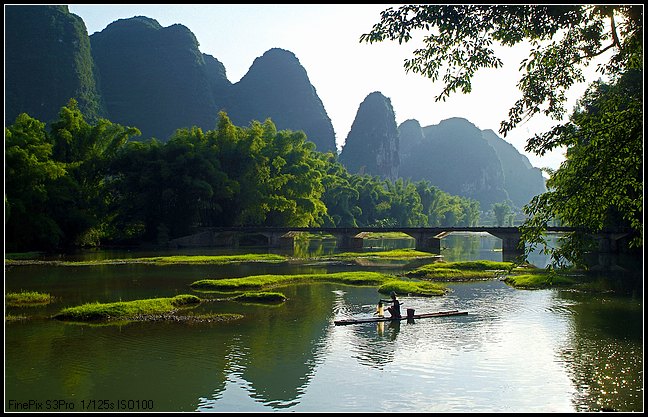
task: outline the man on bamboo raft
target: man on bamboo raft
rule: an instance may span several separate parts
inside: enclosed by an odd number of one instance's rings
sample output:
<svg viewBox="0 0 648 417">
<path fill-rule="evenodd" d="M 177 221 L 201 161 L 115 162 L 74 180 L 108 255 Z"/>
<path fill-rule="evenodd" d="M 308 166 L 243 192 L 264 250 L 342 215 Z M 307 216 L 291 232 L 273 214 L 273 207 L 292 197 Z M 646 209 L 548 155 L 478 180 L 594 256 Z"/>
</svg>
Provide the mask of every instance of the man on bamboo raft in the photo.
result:
<svg viewBox="0 0 648 417">
<path fill-rule="evenodd" d="M 378 314 L 382 316 L 382 303 L 384 302 L 388 303 L 392 303 L 392 305 L 386 309 L 391 314 L 391 318 L 401 318 L 401 314 L 400 307 L 401 303 L 399 301 L 396 297 L 396 294 L 393 290 L 390 294 L 392 300 L 386 300 L 380 299 L 378 307 Z"/>
</svg>

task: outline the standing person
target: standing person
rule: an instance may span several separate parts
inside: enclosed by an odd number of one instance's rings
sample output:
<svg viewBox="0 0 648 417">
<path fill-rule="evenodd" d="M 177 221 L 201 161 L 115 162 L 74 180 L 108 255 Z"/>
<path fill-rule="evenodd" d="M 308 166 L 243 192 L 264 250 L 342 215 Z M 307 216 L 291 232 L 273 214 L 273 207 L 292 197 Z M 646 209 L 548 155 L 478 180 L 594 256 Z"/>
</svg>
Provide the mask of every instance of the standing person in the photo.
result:
<svg viewBox="0 0 648 417">
<path fill-rule="evenodd" d="M 392 319 L 393 318 L 401 318 L 400 306 L 401 304 L 398 299 L 397 301 L 396 294 L 393 290 L 390 294 L 391 298 L 391 300 L 380 300 L 382 303 L 382 301 L 391 302 L 392 304 L 391 306 L 387 308 L 387 310 L 390 314 Z"/>
</svg>

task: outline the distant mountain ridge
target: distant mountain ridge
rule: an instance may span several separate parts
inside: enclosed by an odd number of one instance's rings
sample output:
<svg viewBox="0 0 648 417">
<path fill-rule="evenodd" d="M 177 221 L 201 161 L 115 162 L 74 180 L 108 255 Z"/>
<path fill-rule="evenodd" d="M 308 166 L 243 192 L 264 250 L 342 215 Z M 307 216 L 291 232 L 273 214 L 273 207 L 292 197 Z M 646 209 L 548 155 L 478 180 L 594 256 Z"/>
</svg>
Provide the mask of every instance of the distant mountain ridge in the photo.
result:
<svg viewBox="0 0 648 417">
<path fill-rule="evenodd" d="M 128 19 L 121 19 L 110 24 L 102 31 L 91 35 L 92 54 L 101 76 L 101 88 L 111 120 L 123 125 L 139 127 L 145 137 L 152 136 L 165 141 L 177 128 L 196 125 L 202 128 L 214 128 L 217 111 L 214 96 L 210 87 L 215 83 L 213 75 L 210 81 L 203 54 L 199 51 L 197 39 L 187 27 L 178 24 L 163 28 L 156 20 L 141 16 Z"/>
<path fill-rule="evenodd" d="M 252 120 L 272 119 L 278 129 L 303 130 L 319 152 L 336 152 L 334 129 L 323 105 L 298 58 L 290 51 L 272 48 L 256 59 L 241 81 L 233 84 L 227 78 L 225 66 L 215 57 L 201 52 L 196 37 L 188 28 L 180 24 L 162 27 L 156 20 L 143 16 L 117 20 L 90 37 L 81 18 L 69 12 L 67 6 L 31 6 L 6 6 L 6 35 L 5 120 L 8 125 L 23 111 L 44 122 L 54 121 L 60 108 L 73 96 L 90 121 L 102 116 L 118 124 L 140 128 L 143 140 L 153 137 L 165 142 L 177 128 L 197 126 L 205 130 L 215 128 L 218 112 L 224 109 L 235 124 L 245 126 Z M 339 158 L 350 172 L 377 175 L 388 179 L 404 178 L 428 180 L 446 192 L 479 200 L 482 210 L 488 210 L 493 203 L 509 200 L 520 208 L 532 197 L 546 190 L 540 169 L 532 167 L 527 158 L 491 130 L 482 131 L 464 118 L 451 118 L 433 126 L 422 127 L 413 118 L 397 126 L 390 99 L 374 91 L 361 103 Z"/>
<path fill-rule="evenodd" d="M 483 137 L 496 152 L 502 165 L 504 177 L 504 187 L 508 193 L 511 201 L 520 208 L 527 203 L 535 196 L 543 193 L 547 191 L 541 169 L 533 167 L 526 156 L 518 152 L 514 146 L 497 135 L 493 130 L 488 129 L 482 131 Z"/>
<path fill-rule="evenodd" d="M 215 128 L 219 111 L 224 109 L 235 123 L 246 126 L 253 120 L 272 119 L 278 129 L 303 130 L 319 152 L 336 151 L 334 128 L 305 70 L 292 52 L 274 48 L 255 60 L 247 74 L 235 85 L 227 79 L 225 67 L 216 57 L 200 52 L 197 37 L 185 26 L 178 23 L 164 28 L 154 19 L 142 16 L 116 20 L 101 31 L 89 36 L 81 18 L 70 13 L 67 6 L 6 6 L 7 35 L 5 43 L 6 59 L 6 95 L 5 118 L 10 124 L 19 113 L 25 112 L 46 123 L 55 120 L 61 107 L 73 96 L 90 120 L 102 117 L 123 125 L 140 128 L 143 140 L 152 137 L 165 142 L 178 128 L 197 126 L 205 130 Z"/>
<path fill-rule="evenodd" d="M 527 157 L 518 152 L 514 146 L 504 140 L 491 130 L 481 130 L 464 118 L 451 118 L 442 121 L 437 125 L 422 127 L 416 119 L 407 120 L 398 126 L 400 142 L 400 176 L 414 180 L 427 180 L 449 193 L 475 199 L 480 202 L 482 209 L 489 209 L 492 204 L 507 201 L 519 208 L 525 205 L 536 195 L 546 192 L 545 180 L 540 169 L 533 167 Z"/>
<path fill-rule="evenodd" d="M 401 162 L 401 176 L 415 180 L 429 180 L 443 190 L 451 194 L 472 198 L 480 202 L 482 209 L 489 209 L 492 204 L 506 200 L 510 197 L 504 188 L 504 177 L 502 167 L 495 150 L 483 139 L 481 130 L 464 118 L 452 118 L 442 121 L 437 125 L 422 127 L 424 137 L 418 143 L 405 136 L 401 141 L 410 143 L 410 151 Z"/>
</svg>

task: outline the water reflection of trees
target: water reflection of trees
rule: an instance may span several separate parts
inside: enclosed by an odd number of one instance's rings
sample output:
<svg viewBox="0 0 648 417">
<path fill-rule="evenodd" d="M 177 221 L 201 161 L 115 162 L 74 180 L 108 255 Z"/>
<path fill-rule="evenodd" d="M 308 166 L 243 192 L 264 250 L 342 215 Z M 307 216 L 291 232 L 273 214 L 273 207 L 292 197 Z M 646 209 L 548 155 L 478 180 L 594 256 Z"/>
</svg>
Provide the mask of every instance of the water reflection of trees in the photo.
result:
<svg viewBox="0 0 648 417">
<path fill-rule="evenodd" d="M 316 257 L 325 256 L 334 253 L 336 245 L 335 238 L 323 238 L 321 239 L 295 239 L 294 243 L 292 256 L 299 258 Z"/>
<path fill-rule="evenodd" d="M 7 398 L 33 400 L 65 399 L 76 403 L 75 411 L 82 411 L 80 400 L 102 399 L 114 401 L 121 399 L 151 400 L 155 409 L 145 411 L 194 411 L 198 405 L 197 393 L 209 393 L 222 390 L 225 384 L 226 357 L 222 353 L 229 347 L 229 337 L 212 338 L 208 336 L 210 325 L 201 325 L 205 331 L 196 331 L 195 327 L 180 323 L 149 322 L 133 323 L 124 326 L 110 325 L 98 326 L 44 321 L 38 334 L 38 343 L 33 343 L 23 331 L 30 331 L 29 327 L 13 326 L 6 341 L 12 347 L 6 350 L 5 386 Z M 107 409 L 103 412 L 116 411 Z"/>
<path fill-rule="evenodd" d="M 627 411 L 643 411 L 643 331 L 642 306 L 640 300 L 630 300 L 626 297 L 620 298 L 608 295 L 596 295 L 562 292 L 560 297 L 571 302 L 573 329 L 569 345 L 564 347 L 559 354 L 570 374 L 575 390 L 573 402 L 578 411 L 600 411 L 604 410 Z"/>
<path fill-rule="evenodd" d="M 484 258 L 484 253 L 494 252 L 497 247 L 498 239 L 490 235 L 476 234 L 459 234 L 453 233 L 443 238 L 441 243 L 442 249 L 442 254 L 448 261 L 484 259 L 495 260 L 501 260 L 501 255 L 493 253 L 490 257 Z M 496 254 L 498 259 L 494 259 Z M 501 242 L 498 247 L 501 248 Z"/>
<path fill-rule="evenodd" d="M 240 352 L 237 364 L 242 378 L 249 382 L 249 396 L 277 409 L 288 408 L 298 403 L 298 398 L 303 395 L 310 380 L 314 374 L 314 369 L 321 358 L 327 330 L 330 324 L 331 308 L 334 295 L 326 284 L 292 285 L 282 289 L 289 301 L 281 308 L 267 315 L 259 314 L 255 318 L 253 331 L 245 332 L 240 345 L 248 347 L 244 352 Z"/>
</svg>

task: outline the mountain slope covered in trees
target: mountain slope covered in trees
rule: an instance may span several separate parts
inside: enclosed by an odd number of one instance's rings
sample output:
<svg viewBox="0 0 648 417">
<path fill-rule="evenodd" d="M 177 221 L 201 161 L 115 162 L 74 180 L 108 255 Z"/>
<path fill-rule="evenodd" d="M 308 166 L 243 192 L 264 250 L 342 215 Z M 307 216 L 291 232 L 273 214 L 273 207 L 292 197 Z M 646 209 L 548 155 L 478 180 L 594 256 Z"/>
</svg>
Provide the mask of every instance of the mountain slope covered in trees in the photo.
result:
<svg viewBox="0 0 648 417">
<path fill-rule="evenodd" d="M 47 124 L 55 119 L 59 108 L 73 97 L 89 122 L 101 116 L 121 125 L 138 128 L 143 134 L 130 139 L 144 141 L 152 137 L 166 143 L 177 129 L 197 126 L 205 131 L 215 128 L 220 110 L 224 110 L 236 126 L 248 126 L 254 120 L 263 121 L 269 117 L 278 129 L 303 130 L 319 152 L 335 151 L 335 132 L 324 107 L 299 60 L 292 52 L 273 47 L 254 61 L 246 75 L 236 84 L 228 80 L 225 67 L 217 58 L 199 51 L 199 42 L 188 28 L 180 24 L 162 27 L 156 20 L 141 16 L 116 21 L 89 37 L 82 20 L 69 12 L 66 6 L 8 6 L 7 14 L 6 65 L 6 121 L 10 124 L 21 111 Z M 362 102 L 339 158 L 343 165 L 353 173 L 373 175 L 392 180 L 399 178 L 428 181 L 448 193 L 479 200 L 482 211 L 488 211 L 492 203 L 508 200 L 519 208 L 534 195 L 544 190 L 544 181 L 538 170 L 530 166 L 527 159 L 492 132 L 481 132 L 468 121 L 446 121 L 438 126 L 421 127 L 416 120 L 409 120 L 397 127 L 390 99 L 375 91 Z"/>
<path fill-rule="evenodd" d="M 414 180 L 429 179 L 443 190 L 452 194 L 471 198 L 480 202 L 483 210 L 488 210 L 492 204 L 506 201 L 509 197 L 504 187 L 504 176 L 501 164 L 495 150 L 483 139 L 481 130 L 463 118 L 452 118 L 443 121 L 437 125 L 423 127 L 424 140 L 412 146 L 409 157 L 402 161 L 400 176 Z"/>
<path fill-rule="evenodd" d="M 507 192 L 511 201 L 518 207 L 522 207 L 527 203 L 535 196 L 546 192 L 545 180 L 540 169 L 532 166 L 527 157 L 519 153 L 514 146 L 504 140 L 493 131 L 489 129 L 482 132 L 483 137 L 496 152 L 500 160 L 502 166 L 504 177 L 504 188 Z"/>
<path fill-rule="evenodd" d="M 176 128 L 195 125 L 204 129 L 213 126 L 216 120 L 217 108 L 210 87 L 214 82 L 208 78 L 206 64 L 195 37 L 185 26 L 178 24 L 163 28 L 156 20 L 140 16 L 113 22 L 102 31 L 90 36 L 94 59 L 101 74 L 101 88 L 111 120 L 122 125 L 135 126 L 141 130 L 144 137 L 155 137 L 165 141 Z"/>
<path fill-rule="evenodd" d="M 5 7 L 5 120 L 11 124 L 19 114 L 25 112 L 47 123 L 57 118 L 59 109 L 73 97 L 77 100 L 79 107 L 91 121 L 106 114 L 96 82 L 95 67 L 84 21 L 76 15 L 69 13 L 67 6 L 46 6 L 14 5 Z"/>
</svg>

